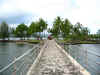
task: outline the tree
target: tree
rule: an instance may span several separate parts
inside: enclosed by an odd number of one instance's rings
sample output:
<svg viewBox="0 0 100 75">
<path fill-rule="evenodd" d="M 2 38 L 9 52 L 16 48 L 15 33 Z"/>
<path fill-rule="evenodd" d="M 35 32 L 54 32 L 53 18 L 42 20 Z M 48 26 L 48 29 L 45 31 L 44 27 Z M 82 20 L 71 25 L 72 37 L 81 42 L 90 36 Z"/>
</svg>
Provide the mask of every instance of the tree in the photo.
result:
<svg viewBox="0 0 100 75">
<path fill-rule="evenodd" d="M 73 28 L 73 32 L 72 35 L 74 40 L 84 40 L 88 39 L 88 37 L 89 29 L 87 27 L 83 27 L 83 25 L 78 22 L 77 22 Z"/>
<path fill-rule="evenodd" d="M 41 17 L 37 23 L 37 25 L 40 27 L 38 27 L 40 32 L 42 32 L 47 28 L 47 24 L 46 21 L 44 21 Z"/>
<path fill-rule="evenodd" d="M 37 32 L 39 32 L 39 31 L 38 27 L 37 22 L 32 22 L 30 26 L 29 27 L 28 32 L 30 35 L 34 35 L 34 37 L 37 37 Z"/>
<path fill-rule="evenodd" d="M 27 33 L 28 27 L 23 23 L 19 25 L 17 26 L 19 27 L 16 27 L 15 35 L 18 37 L 22 38 L 20 39 L 24 38 L 25 39 Z"/>
<path fill-rule="evenodd" d="M 39 32 L 39 36 L 42 40 L 43 35 L 41 35 L 41 31 L 42 33 L 46 28 L 47 30 L 47 25 L 49 25 L 45 22 L 47 21 L 45 21 L 41 18 L 40 17 L 39 21 L 36 22 L 36 30 L 37 28 L 36 32 Z"/>
<path fill-rule="evenodd" d="M 10 28 L 11 35 L 12 34 L 14 34 L 16 29 L 12 27 L 13 28 Z"/>
<path fill-rule="evenodd" d="M 52 29 L 48 31 L 50 31 L 54 37 L 58 38 L 59 34 L 60 36 L 61 30 L 62 29 L 60 29 L 62 24 L 62 20 L 59 16 L 54 20 Z"/>
<path fill-rule="evenodd" d="M 29 27 L 29 29 L 28 29 L 30 34 L 34 34 L 36 31 L 36 23 L 34 22 L 33 21 Z"/>
<path fill-rule="evenodd" d="M 61 27 L 61 33 L 63 37 L 63 38 L 67 38 L 68 39 L 70 35 L 72 27 L 72 25 L 68 19 L 65 19 L 62 24 Z"/>
<path fill-rule="evenodd" d="M 0 36 L 4 41 L 6 37 L 9 37 L 9 28 L 8 24 L 4 21 L 3 21 L 0 26 Z"/>
<path fill-rule="evenodd" d="M 78 22 L 73 26 L 72 39 L 75 40 L 80 40 L 81 38 L 81 31 L 82 27 L 80 23 Z"/>
<path fill-rule="evenodd" d="M 97 32 L 98 39 L 100 39 L 100 28 Z"/>
<path fill-rule="evenodd" d="M 81 31 L 83 41 L 84 40 L 90 39 L 89 38 L 89 36 L 88 36 L 90 32 L 88 28 L 87 27 L 83 27 Z"/>
<path fill-rule="evenodd" d="M 26 32 L 26 36 L 28 40 L 31 35 L 32 35 L 29 28 L 28 28 Z"/>
<path fill-rule="evenodd" d="M 97 34 L 99 34 L 100 36 L 100 28 L 97 32 Z"/>
</svg>

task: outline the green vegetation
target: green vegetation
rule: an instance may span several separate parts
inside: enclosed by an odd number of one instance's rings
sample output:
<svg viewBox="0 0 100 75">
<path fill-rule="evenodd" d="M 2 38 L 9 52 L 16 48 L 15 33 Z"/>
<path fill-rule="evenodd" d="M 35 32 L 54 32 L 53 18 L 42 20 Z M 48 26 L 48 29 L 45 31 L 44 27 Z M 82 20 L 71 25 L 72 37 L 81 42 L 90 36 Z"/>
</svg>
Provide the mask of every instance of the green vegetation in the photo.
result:
<svg viewBox="0 0 100 75">
<path fill-rule="evenodd" d="M 34 44 L 40 43 L 40 40 L 29 40 L 26 42 L 31 43 L 36 43 Z"/>
<path fill-rule="evenodd" d="M 32 22 L 29 28 L 30 33 L 34 35 L 34 37 L 37 37 L 37 39 L 42 39 L 42 35 L 41 32 L 43 32 L 46 28 L 47 30 L 47 25 L 46 21 L 45 21 L 41 18 L 40 17 L 39 21 L 35 22 Z"/>
<path fill-rule="evenodd" d="M 29 40 L 28 42 L 37 42 L 35 43 L 41 42 L 37 40 L 42 40 L 42 39 L 44 35 L 43 33 L 45 29 L 46 30 L 49 32 L 47 33 L 50 33 L 53 38 L 62 39 L 63 41 L 61 42 L 66 42 L 71 43 L 69 42 L 82 43 L 90 43 L 97 42 L 92 40 L 100 40 L 100 30 L 97 31 L 97 34 L 90 34 L 90 32 L 88 28 L 83 25 L 79 22 L 77 22 L 74 26 L 68 19 L 64 19 L 58 16 L 59 17 L 57 17 L 54 19 L 52 28 L 47 29 L 48 23 L 47 25 L 47 22 L 43 19 L 41 18 L 37 21 L 33 21 L 28 27 L 27 25 L 23 23 L 19 24 L 16 28 L 12 28 L 14 27 L 10 28 L 9 26 L 6 22 L 2 22 L 0 25 L 0 38 L 4 40 L 6 39 L 4 38 L 8 38 L 9 40 L 9 36 L 13 35 L 14 37 L 18 37 L 22 40 L 27 40 L 25 39 Z M 30 37 L 32 36 L 37 39 L 34 40 L 30 40 L 29 39 L 29 37 Z"/>
<path fill-rule="evenodd" d="M 61 38 L 63 38 L 65 40 L 87 40 L 88 38 L 89 33 L 89 29 L 87 27 L 83 27 L 83 25 L 79 23 L 79 22 L 74 25 L 72 25 L 70 21 L 67 19 L 63 20 L 59 17 L 57 17 L 54 22 L 53 26 L 50 30 L 49 28 L 49 32 L 51 32 L 53 37 L 54 35 L 56 38 L 60 38 L 57 36 L 61 36 Z"/>
<path fill-rule="evenodd" d="M 9 27 L 7 23 L 3 21 L 0 26 L 0 39 L 1 37 L 4 41 L 6 37 L 7 39 L 9 36 Z"/>
<path fill-rule="evenodd" d="M 61 34 L 63 38 L 68 40 L 69 38 L 70 40 L 70 34 L 72 30 L 72 25 L 68 19 L 66 19 L 62 22 L 61 29 Z"/>
<path fill-rule="evenodd" d="M 88 34 L 89 36 L 89 29 L 87 27 L 83 27 L 83 25 L 78 22 L 78 23 L 75 24 L 72 29 L 73 29 L 72 35 L 72 39 L 75 40 L 88 40 L 89 39 Z"/>
<path fill-rule="evenodd" d="M 100 44 L 100 41 L 97 42 L 96 40 L 92 41 L 94 40 L 87 41 L 83 40 L 85 41 L 79 40 L 72 40 L 74 41 L 70 40 L 58 40 L 58 43 L 63 44 Z"/>
<path fill-rule="evenodd" d="M 6 22 L 2 22 L 0 25 L 0 39 L 1 37 L 4 41 L 5 39 L 5 38 L 9 37 L 9 34 L 13 35 L 14 37 L 18 37 L 22 40 L 25 40 L 27 37 L 27 40 L 30 36 L 34 36 L 35 39 L 35 37 L 39 40 L 43 38 L 42 33 L 43 31 L 47 29 L 47 23 L 48 22 L 44 21 L 41 17 L 38 21 L 34 22 L 31 23 L 29 27 L 23 23 L 19 24 L 16 28 L 10 28 Z"/>
<path fill-rule="evenodd" d="M 58 17 L 54 20 L 52 29 L 49 29 L 49 33 L 50 31 L 54 37 L 57 38 L 58 38 L 58 37 L 60 33 L 60 28 L 62 24 L 61 18 L 59 17 Z"/>
<path fill-rule="evenodd" d="M 100 30 L 98 30 L 97 34 L 90 34 L 90 30 L 79 22 L 78 21 L 75 25 L 71 25 L 73 24 L 67 19 L 63 19 L 59 17 L 58 17 L 54 20 L 53 25 L 54 26 L 50 29 L 48 29 L 48 32 L 50 32 L 52 36 L 58 39 L 63 39 L 59 42 L 63 43 L 67 43 L 65 42 L 70 43 L 82 43 L 85 44 L 83 43 L 91 44 L 89 43 L 94 43 L 94 44 L 98 42 L 97 40 L 100 40 Z M 94 40 L 96 41 L 93 41 Z"/>
<path fill-rule="evenodd" d="M 20 39 L 24 38 L 24 40 L 27 34 L 28 28 L 24 23 L 21 24 L 17 26 L 19 27 L 16 27 L 15 34 L 16 36 L 22 38 Z"/>
</svg>

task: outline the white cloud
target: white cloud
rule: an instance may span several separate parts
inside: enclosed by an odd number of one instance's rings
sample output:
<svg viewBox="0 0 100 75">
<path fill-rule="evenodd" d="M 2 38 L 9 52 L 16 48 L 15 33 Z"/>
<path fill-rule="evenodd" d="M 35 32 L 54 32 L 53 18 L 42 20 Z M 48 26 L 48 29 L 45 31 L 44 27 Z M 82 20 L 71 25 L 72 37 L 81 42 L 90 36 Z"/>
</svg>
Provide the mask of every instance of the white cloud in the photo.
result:
<svg viewBox="0 0 100 75">
<path fill-rule="evenodd" d="M 100 17 L 99 13 L 100 13 L 99 7 L 100 7 L 97 3 L 98 3 L 98 0 L 76 0 L 76 2 L 79 8 L 75 10 L 73 10 L 71 14 L 74 18 L 73 21 L 75 21 L 75 19 L 80 22 L 86 26 L 90 28 L 92 33 L 96 33 L 97 30 L 100 29 L 100 25 L 99 27 L 100 22 L 99 21 Z"/>
<path fill-rule="evenodd" d="M 100 5 L 99 6 L 100 1 L 98 0 L 8 0 L 2 4 L 0 8 L 0 17 L 4 16 L 8 14 L 15 13 L 20 13 L 21 11 L 26 12 L 33 14 L 33 16 L 37 16 L 34 18 L 32 17 L 28 19 L 29 22 L 33 20 L 34 19 L 38 20 L 37 19 L 37 18 L 42 17 L 46 20 L 52 22 L 56 16 L 61 16 L 61 17 L 70 19 L 70 21 L 74 24 L 79 21 L 80 22 L 84 25 L 88 27 L 92 30 L 92 33 L 94 33 L 100 28 L 99 24 L 100 24 L 99 20 L 100 18 L 99 12 L 100 14 L 100 9 L 99 11 Z"/>
<path fill-rule="evenodd" d="M 71 0 L 9 0 L 9 2 L 5 2 L 1 8 L 4 9 L 6 9 L 1 11 L 9 13 L 7 12 L 11 12 L 10 13 L 14 11 L 15 11 L 15 10 L 20 12 L 21 11 L 30 12 L 34 14 L 37 14 L 38 16 L 47 18 L 47 17 L 51 19 L 52 18 L 56 17 L 58 15 L 63 15 L 64 11 L 66 11 L 69 7 L 69 1 Z"/>
</svg>

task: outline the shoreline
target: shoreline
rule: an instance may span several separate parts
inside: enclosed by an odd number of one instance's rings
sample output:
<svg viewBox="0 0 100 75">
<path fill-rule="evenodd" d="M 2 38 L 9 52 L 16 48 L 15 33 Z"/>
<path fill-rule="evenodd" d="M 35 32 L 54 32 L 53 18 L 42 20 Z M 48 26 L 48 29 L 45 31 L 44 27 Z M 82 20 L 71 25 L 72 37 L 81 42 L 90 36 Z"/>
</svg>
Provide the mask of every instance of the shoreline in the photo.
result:
<svg viewBox="0 0 100 75">
<path fill-rule="evenodd" d="M 84 44 L 100 44 L 100 40 L 88 40 L 84 41 L 78 40 L 71 41 L 65 40 L 58 40 L 58 41 L 59 44 L 70 45 Z"/>
<path fill-rule="evenodd" d="M 0 40 L 0 42 L 27 42 L 27 40 Z"/>
<path fill-rule="evenodd" d="M 27 43 L 32 44 L 37 44 L 42 42 L 42 40 L 0 40 L 1 43 L 12 42 L 19 44 L 23 44 Z"/>
</svg>

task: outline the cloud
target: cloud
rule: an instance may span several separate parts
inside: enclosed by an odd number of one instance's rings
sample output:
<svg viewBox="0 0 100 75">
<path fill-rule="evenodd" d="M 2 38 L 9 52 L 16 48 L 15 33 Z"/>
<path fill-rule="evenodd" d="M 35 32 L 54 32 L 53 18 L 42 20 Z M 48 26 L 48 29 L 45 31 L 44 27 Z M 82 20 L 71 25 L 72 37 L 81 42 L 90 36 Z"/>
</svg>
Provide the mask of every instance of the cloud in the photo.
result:
<svg viewBox="0 0 100 75">
<path fill-rule="evenodd" d="M 13 12 L 17 12 L 21 11 L 26 12 L 30 12 L 34 14 L 36 14 L 41 17 L 46 17 L 47 19 L 47 17 L 51 19 L 52 18 L 56 17 L 58 15 L 62 15 L 66 8 L 66 11 L 69 7 L 69 1 L 71 0 L 9 0 L 9 3 L 8 1 L 3 3 L 0 11 L 2 11 L 0 13 L 4 14 Z M 67 7 L 66 5 L 67 3 Z"/>
<path fill-rule="evenodd" d="M 73 24 L 77 23 L 75 22 L 80 22 L 85 26 L 89 27 L 92 33 L 96 33 L 96 31 L 100 28 L 99 24 L 100 24 L 99 20 L 100 18 L 99 14 L 100 12 L 99 7 L 100 9 L 100 4 L 99 6 L 100 1 L 98 0 L 0 0 L 0 21 L 5 20 L 9 23 L 12 24 L 12 23 L 16 24 L 14 23 L 19 23 L 24 21 L 24 22 L 28 21 L 26 22 L 32 22 L 30 21 L 36 20 L 40 17 L 44 18 L 47 22 L 48 20 L 48 22 L 51 27 L 51 22 L 53 21 L 56 16 L 61 16 L 63 18 L 68 18 L 72 23 Z"/>
<path fill-rule="evenodd" d="M 100 20 L 99 22 L 100 17 L 99 12 L 100 14 L 100 9 L 99 11 L 100 5 L 99 6 L 100 1 L 98 0 L 76 0 L 76 2 L 77 8 L 72 9 L 72 10 L 69 15 L 69 18 L 72 22 L 73 23 L 75 24 L 77 21 L 81 22 L 84 26 L 89 27 L 91 31 L 91 33 L 96 33 L 97 30 L 100 29 Z"/>
<path fill-rule="evenodd" d="M 15 13 L 17 14 L 13 13 L 11 14 L 9 14 L 9 15 L 5 17 L 1 17 L 0 20 L 0 22 L 5 21 L 9 24 L 14 24 L 27 23 L 26 20 L 28 20 L 28 18 L 32 16 L 33 15 L 31 15 L 28 13 L 19 13 L 21 14 L 17 13 L 19 14 Z"/>
</svg>

